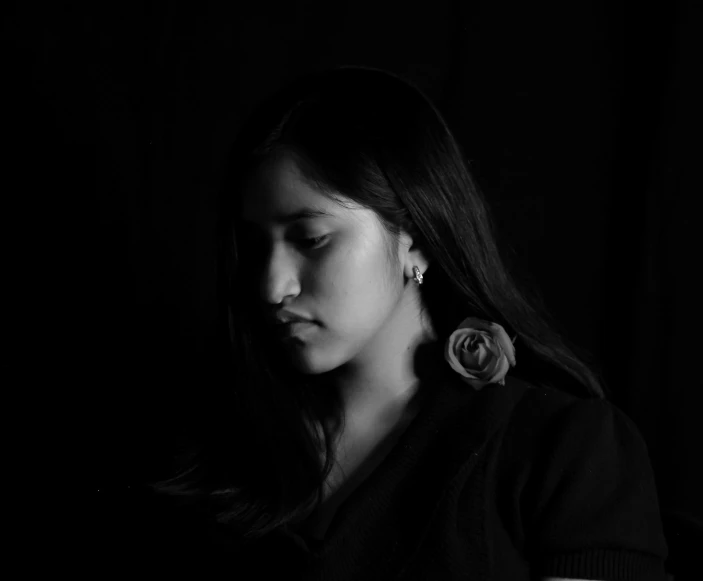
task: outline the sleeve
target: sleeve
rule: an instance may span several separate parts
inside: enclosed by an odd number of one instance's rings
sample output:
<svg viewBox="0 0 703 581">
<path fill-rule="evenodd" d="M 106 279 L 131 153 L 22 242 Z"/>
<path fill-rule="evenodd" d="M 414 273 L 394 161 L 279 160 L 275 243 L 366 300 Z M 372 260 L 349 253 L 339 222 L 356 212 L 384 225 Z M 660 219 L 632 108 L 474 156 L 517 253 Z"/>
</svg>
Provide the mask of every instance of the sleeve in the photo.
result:
<svg viewBox="0 0 703 581">
<path fill-rule="evenodd" d="M 664 564 L 668 554 L 659 508 L 654 476 L 645 442 L 634 424 L 622 411 L 606 400 L 596 399 L 580 399 L 558 412 L 540 435 L 528 485 L 523 498 L 526 549 L 535 577 L 558 577 L 620 581 L 666 580 Z"/>
</svg>

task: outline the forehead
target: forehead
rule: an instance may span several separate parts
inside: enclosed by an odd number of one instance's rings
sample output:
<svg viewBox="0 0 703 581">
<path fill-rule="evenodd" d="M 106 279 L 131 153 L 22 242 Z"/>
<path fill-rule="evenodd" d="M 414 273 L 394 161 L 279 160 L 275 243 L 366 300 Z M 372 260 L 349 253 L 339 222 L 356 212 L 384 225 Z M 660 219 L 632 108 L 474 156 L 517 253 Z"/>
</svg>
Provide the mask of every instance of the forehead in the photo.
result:
<svg viewBox="0 0 703 581">
<path fill-rule="evenodd" d="M 283 224 L 298 218 L 312 217 L 333 218 L 345 216 L 349 211 L 305 181 L 291 155 L 282 155 L 266 162 L 245 184 L 241 193 L 241 216 L 243 220 L 261 224 Z"/>
</svg>

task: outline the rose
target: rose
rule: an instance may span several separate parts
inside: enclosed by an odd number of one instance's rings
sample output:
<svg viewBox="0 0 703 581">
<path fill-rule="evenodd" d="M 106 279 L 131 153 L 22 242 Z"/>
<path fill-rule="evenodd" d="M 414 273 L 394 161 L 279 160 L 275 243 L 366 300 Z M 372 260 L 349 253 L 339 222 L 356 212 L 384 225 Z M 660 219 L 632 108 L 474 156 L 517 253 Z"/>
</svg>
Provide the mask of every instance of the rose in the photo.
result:
<svg viewBox="0 0 703 581">
<path fill-rule="evenodd" d="M 463 320 L 458 327 L 449 337 L 445 345 L 445 358 L 453 369 L 461 375 L 462 380 L 478 390 L 482 389 L 486 384 L 495 383 L 505 385 L 505 376 L 509 369 L 516 364 L 514 342 L 517 336 L 511 341 L 503 327 L 496 323 L 470 317 Z"/>
</svg>

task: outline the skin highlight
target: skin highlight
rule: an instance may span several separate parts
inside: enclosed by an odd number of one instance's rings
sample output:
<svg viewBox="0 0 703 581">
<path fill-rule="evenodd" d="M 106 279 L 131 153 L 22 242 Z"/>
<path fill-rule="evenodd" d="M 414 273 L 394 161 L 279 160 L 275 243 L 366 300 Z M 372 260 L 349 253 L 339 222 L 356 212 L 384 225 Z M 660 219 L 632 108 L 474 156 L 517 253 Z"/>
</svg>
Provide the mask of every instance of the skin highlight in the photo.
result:
<svg viewBox="0 0 703 581">
<path fill-rule="evenodd" d="M 281 155 L 264 165 L 247 184 L 242 194 L 241 217 L 251 238 L 251 248 L 256 248 L 257 282 L 263 315 L 271 315 L 284 308 L 315 321 L 293 337 L 280 342 L 281 349 L 300 372 L 321 376 L 327 389 L 335 390 L 345 414 L 348 433 L 359 439 L 374 439 L 391 430 L 403 417 L 418 388 L 414 357 L 418 346 L 436 340 L 430 323 L 421 316 L 419 293 L 412 268 L 416 266 L 424 273 L 429 261 L 404 231 L 395 246 L 374 212 L 357 205 L 337 193 L 344 206 L 314 188 L 302 178 L 292 155 Z M 307 209 L 322 211 L 327 214 L 286 223 L 281 219 Z"/>
</svg>

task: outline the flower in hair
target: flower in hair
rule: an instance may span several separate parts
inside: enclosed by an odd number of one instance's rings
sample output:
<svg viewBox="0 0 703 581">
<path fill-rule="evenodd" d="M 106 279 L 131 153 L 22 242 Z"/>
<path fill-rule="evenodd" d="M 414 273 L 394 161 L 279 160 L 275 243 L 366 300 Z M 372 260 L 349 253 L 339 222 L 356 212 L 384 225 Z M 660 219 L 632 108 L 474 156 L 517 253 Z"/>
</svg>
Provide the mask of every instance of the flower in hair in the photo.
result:
<svg viewBox="0 0 703 581">
<path fill-rule="evenodd" d="M 510 368 L 516 364 L 514 343 L 518 335 L 511 340 L 502 326 L 496 323 L 482 320 L 474 317 L 470 317 L 463 320 L 458 327 L 449 337 L 445 345 L 445 358 L 451 367 L 460 375 L 462 380 L 478 391 L 488 384 L 495 383 L 505 385 L 505 376 Z"/>
</svg>

